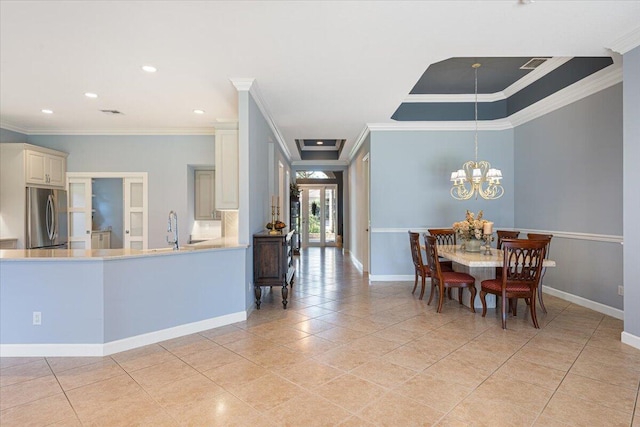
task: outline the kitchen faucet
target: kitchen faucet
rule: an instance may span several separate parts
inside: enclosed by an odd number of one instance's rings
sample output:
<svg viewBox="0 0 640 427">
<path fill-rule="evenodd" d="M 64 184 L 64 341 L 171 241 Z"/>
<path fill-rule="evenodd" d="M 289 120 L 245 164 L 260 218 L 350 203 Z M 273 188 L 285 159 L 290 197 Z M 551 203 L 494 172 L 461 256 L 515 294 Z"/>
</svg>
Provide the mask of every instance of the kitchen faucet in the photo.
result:
<svg viewBox="0 0 640 427">
<path fill-rule="evenodd" d="M 173 245 L 173 250 L 179 250 L 178 237 L 178 226 L 177 213 L 172 210 L 169 214 L 168 225 L 168 232 L 173 232 L 173 240 L 169 240 L 169 236 L 167 236 L 167 242 Z"/>
</svg>

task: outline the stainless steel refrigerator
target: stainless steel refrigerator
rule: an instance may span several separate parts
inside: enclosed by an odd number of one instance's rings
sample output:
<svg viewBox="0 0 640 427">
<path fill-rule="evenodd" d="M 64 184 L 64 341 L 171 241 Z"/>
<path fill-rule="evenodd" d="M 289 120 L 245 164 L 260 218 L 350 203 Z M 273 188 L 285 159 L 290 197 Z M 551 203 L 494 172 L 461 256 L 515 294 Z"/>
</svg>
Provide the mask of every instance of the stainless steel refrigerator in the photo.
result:
<svg viewBox="0 0 640 427">
<path fill-rule="evenodd" d="M 67 193 L 63 190 L 28 187 L 26 189 L 26 228 L 25 245 L 26 249 L 45 248 L 50 249 L 67 248 L 68 234 Z"/>
</svg>

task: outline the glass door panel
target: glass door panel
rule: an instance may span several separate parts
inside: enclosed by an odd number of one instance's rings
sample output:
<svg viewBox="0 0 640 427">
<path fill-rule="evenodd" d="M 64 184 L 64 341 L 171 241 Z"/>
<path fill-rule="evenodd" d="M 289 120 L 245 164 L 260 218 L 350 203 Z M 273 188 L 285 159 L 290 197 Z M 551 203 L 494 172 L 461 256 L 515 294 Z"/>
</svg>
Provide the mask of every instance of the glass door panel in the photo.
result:
<svg viewBox="0 0 640 427">
<path fill-rule="evenodd" d="M 132 249 L 147 249 L 147 202 L 146 200 L 147 196 L 145 188 L 145 181 L 141 178 L 124 178 L 123 182 L 124 188 L 124 212 L 125 224 L 124 247 Z"/>
<path fill-rule="evenodd" d="M 302 246 L 332 246 L 336 244 L 337 226 L 337 185 L 331 185 L 322 186 L 316 185 L 301 185 L 302 190 L 302 204 L 301 208 L 302 214 L 302 228 L 301 232 L 302 238 Z"/>
<path fill-rule="evenodd" d="M 307 233 L 308 237 L 307 242 L 310 245 L 316 245 L 320 244 L 321 230 L 320 231 L 321 225 L 321 202 L 320 204 L 321 190 L 319 189 L 310 188 L 308 191 L 307 216 Z"/>
<path fill-rule="evenodd" d="M 325 244 L 335 244 L 336 240 L 336 219 L 337 213 L 336 206 L 337 192 L 335 188 L 324 188 L 324 204 L 323 208 L 324 228 L 324 232 Z"/>
<path fill-rule="evenodd" d="M 68 188 L 68 202 L 67 200 L 69 218 L 68 239 L 68 247 L 71 249 L 91 249 L 92 211 L 92 186 L 90 178 L 70 178 Z"/>
</svg>

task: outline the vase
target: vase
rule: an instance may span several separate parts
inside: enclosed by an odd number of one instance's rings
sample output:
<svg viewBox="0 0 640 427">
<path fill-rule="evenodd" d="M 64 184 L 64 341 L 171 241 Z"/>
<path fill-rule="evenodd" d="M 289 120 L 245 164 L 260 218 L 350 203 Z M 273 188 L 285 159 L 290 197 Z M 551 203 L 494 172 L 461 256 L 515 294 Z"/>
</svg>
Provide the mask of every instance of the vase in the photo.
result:
<svg viewBox="0 0 640 427">
<path fill-rule="evenodd" d="M 480 248 L 483 241 L 478 239 L 472 238 L 465 241 L 465 251 L 468 252 L 480 252 Z"/>
</svg>

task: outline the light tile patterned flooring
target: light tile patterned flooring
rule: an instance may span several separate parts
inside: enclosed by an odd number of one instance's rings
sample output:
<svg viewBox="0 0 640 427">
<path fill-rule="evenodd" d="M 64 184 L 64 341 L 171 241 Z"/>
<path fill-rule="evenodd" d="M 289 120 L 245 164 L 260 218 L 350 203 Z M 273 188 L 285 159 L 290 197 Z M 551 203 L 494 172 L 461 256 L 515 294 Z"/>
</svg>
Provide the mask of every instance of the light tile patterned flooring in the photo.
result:
<svg viewBox="0 0 640 427">
<path fill-rule="evenodd" d="M 414 425 L 473 426 L 640 426 L 638 389 L 640 382 L 640 351 L 620 343 L 621 321 L 546 295 L 547 315 L 539 315 L 542 329 L 534 330 L 521 301 L 518 318 L 508 318 L 508 330 L 502 331 L 498 314 L 491 309 L 485 319 L 448 300 L 441 314 L 411 293 L 412 283 L 398 282 L 369 283 L 338 250 L 312 248 L 297 260 L 297 272 L 287 311 L 282 309 L 279 287 L 263 293 L 262 310 L 253 312 L 247 321 L 105 357 L 33 358 L 0 358 L 0 421 L 1 426 L 132 426 L 283 426 L 410 426 Z"/>
</svg>

